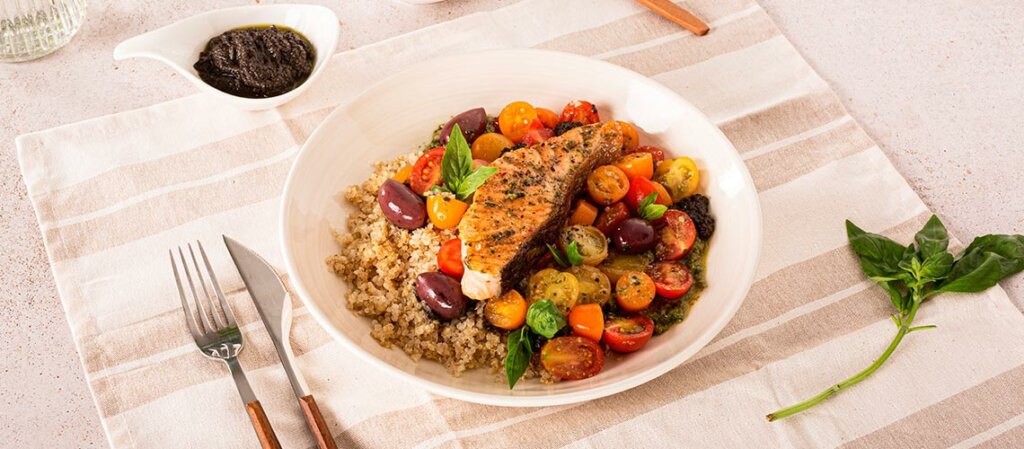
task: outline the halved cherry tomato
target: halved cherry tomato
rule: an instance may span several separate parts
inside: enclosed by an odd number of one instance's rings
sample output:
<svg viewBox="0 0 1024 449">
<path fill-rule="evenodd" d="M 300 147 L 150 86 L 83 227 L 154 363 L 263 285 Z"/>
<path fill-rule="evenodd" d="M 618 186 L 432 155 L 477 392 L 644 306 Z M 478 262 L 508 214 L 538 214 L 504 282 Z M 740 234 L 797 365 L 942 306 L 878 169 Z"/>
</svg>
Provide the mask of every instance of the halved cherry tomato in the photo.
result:
<svg viewBox="0 0 1024 449">
<path fill-rule="evenodd" d="M 558 239 L 559 245 L 564 252 L 574 241 L 577 245 L 577 249 L 582 258 L 582 263 L 586 265 L 594 266 L 599 264 L 607 258 L 608 254 L 608 241 L 606 237 L 600 230 L 595 227 L 586 225 L 573 225 L 562 229 L 559 234 Z"/>
<path fill-rule="evenodd" d="M 401 183 L 405 184 L 408 180 L 413 169 L 413 166 L 409 165 L 405 165 L 391 178 Z"/>
<path fill-rule="evenodd" d="M 640 349 L 650 340 L 654 330 L 654 323 L 650 318 L 642 315 L 636 315 L 624 317 L 614 317 L 606 323 L 605 331 L 603 335 L 603 340 L 611 350 L 622 353 L 627 353 L 634 352 Z"/>
<path fill-rule="evenodd" d="M 654 162 L 660 162 L 665 160 L 665 154 L 663 150 L 657 147 L 651 146 L 640 146 L 632 150 L 628 150 L 627 153 L 648 153 L 652 155 Z"/>
<path fill-rule="evenodd" d="M 694 161 L 687 157 L 680 157 L 675 159 L 663 161 L 657 164 L 655 175 L 655 179 L 659 182 L 668 190 L 672 197 L 673 201 L 678 201 L 695 193 L 699 185 L 699 171 Z"/>
<path fill-rule="evenodd" d="M 561 122 L 578 122 L 585 125 L 601 122 L 596 106 L 589 102 L 581 100 L 577 100 L 566 105 L 562 112 L 560 119 Z"/>
<path fill-rule="evenodd" d="M 668 209 L 661 218 L 665 225 L 658 232 L 658 242 L 654 252 L 658 260 L 677 260 L 685 256 L 691 249 L 696 238 L 696 228 L 691 218 L 684 212 L 674 209 Z"/>
<path fill-rule="evenodd" d="M 521 101 L 516 101 L 506 106 L 500 113 L 498 117 L 499 126 L 501 133 L 515 142 L 521 141 L 529 129 L 530 125 L 538 116 L 536 110 L 531 104 Z"/>
<path fill-rule="evenodd" d="M 656 288 L 654 282 L 646 273 L 633 271 L 624 274 L 616 281 L 616 299 L 621 309 L 630 312 L 636 312 L 644 309 L 651 304 L 656 294 Z"/>
<path fill-rule="evenodd" d="M 610 205 L 603 210 L 597 218 L 594 226 L 598 228 L 605 236 L 611 236 L 615 231 L 620 223 L 630 217 L 629 211 L 626 205 L 622 202 L 618 202 Z"/>
<path fill-rule="evenodd" d="M 672 205 L 672 199 L 669 193 L 662 184 L 652 181 L 652 183 L 658 195 L 656 200 L 656 204 L 668 206 Z"/>
<path fill-rule="evenodd" d="M 578 304 L 587 304 L 591 303 L 603 305 L 611 299 L 611 285 L 607 275 L 597 268 L 589 265 L 578 265 L 568 268 L 567 272 L 573 274 L 577 279 L 579 284 L 580 294 Z"/>
<path fill-rule="evenodd" d="M 442 182 L 441 163 L 446 148 L 438 147 L 430 150 L 424 153 L 418 158 L 413 167 L 409 179 L 410 188 L 416 193 L 422 196 L 424 193 Z"/>
<path fill-rule="evenodd" d="M 644 253 L 631 255 L 612 252 L 608 258 L 596 267 L 608 277 L 610 284 L 614 284 L 627 273 L 632 272 L 641 272 L 646 270 L 652 259 L 648 254 Z"/>
<path fill-rule="evenodd" d="M 568 226 L 577 225 L 592 225 L 597 217 L 598 211 L 597 207 L 584 199 L 580 199 L 576 203 L 575 207 L 567 223 Z"/>
<path fill-rule="evenodd" d="M 620 125 L 624 138 L 624 147 L 628 153 L 639 147 L 639 136 L 635 127 L 630 123 L 619 121 L 614 122 Z"/>
<path fill-rule="evenodd" d="M 595 303 L 583 304 L 573 307 L 568 316 L 568 323 L 575 334 L 599 342 L 603 333 L 604 323 L 603 311 L 600 305 Z"/>
<path fill-rule="evenodd" d="M 554 131 L 552 129 L 544 127 L 543 123 L 538 119 L 534 119 L 529 128 L 529 129 L 521 141 L 525 146 L 531 146 L 545 141 L 554 135 Z"/>
<path fill-rule="evenodd" d="M 655 183 L 646 178 L 640 177 L 631 177 L 629 190 L 623 201 L 634 213 L 638 213 L 638 208 L 641 201 L 645 198 L 653 193 L 658 193 Z M 663 197 L 659 193 L 656 199 L 656 204 L 661 204 L 666 205 L 671 204 L 671 200 L 667 194 Z"/>
<path fill-rule="evenodd" d="M 427 198 L 427 213 L 430 220 L 437 229 L 449 229 L 457 227 L 468 207 L 468 203 L 443 195 L 433 195 Z"/>
<path fill-rule="evenodd" d="M 590 196 L 596 203 L 607 206 L 620 200 L 625 196 L 628 191 L 629 185 L 628 176 L 620 169 L 611 165 L 607 165 L 599 167 L 589 174 L 587 180 L 587 189 Z"/>
<path fill-rule="evenodd" d="M 604 354 L 599 345 L 590 339 L 578 336 L 562 336 L 550 340 L 541 348 L 540 360 L 542 365 L 549 373 L 563 380 L 576 380 L 588 378 L 597 374 L 603 369 L 604 361 Z"/>
<path fill-rule="evenodd" d="M 473 143 L 471 149 L 473 158 L 491 162 L 497 159 L 506 148 L 510 148 L 516 144 L 507 137 L 499 133 L 487 133 L 478 137 Z"/>
<path fill-rule="evenodd" d="M 624 155 L 617 160 L 614 165 L 626 173 L 629 178 L 638 177 L 649 179 L 654 175 L 654 164 L 653 157 L 648 153 L 630 153 Z"/>
<path fill-rule="evenodd" d="M 535 108 L 537 113 L 538 117 L 545 127 L 550 128 L 555 128 L 559 122 L 559 116 L 553 111 L 549 109 L 543 108 Z"/>
<path fill-rule="evenodd" d="M 662 297 L 669 299 L 677 299 L 683 296 L 691 289 L 693 282 L 693 278 L 689 269 L 683 264 L 673 261 L 664 261 L 655 263 L 648 268 L 647 272 L 651 277 L 655 284 L 657 294 Z"/>
<path fill-rule="evenodd" d="M 529 304 L 546 299 L 552 301 L 563 313 L 567 313 L 578 302 L 580 294 L 579 282 L 573 274 L 560 272 L 556 269 L 548 268 L 536 273 L 529 278 L 527 290 Z"/>
<path fill-rule="evenodd" d="M 461 279 L 464 273 L 464 266 L 462 261 L 461 242 L 460 238 L 454 238 L 442 244 L 437 256 L 437 262 L 440 271 L 457 279 Z"/>
<path fill-rule="evenodd" d="M 484 310 L 484 316 L 491 324 L 497 327 L 508 330 L 513 330 L 522 326 L 525 322 L 528 306 L 525 300 L 518 291 L 511 289 L 499 297 L 492 298 L 487 300 Z"/>
</svg>

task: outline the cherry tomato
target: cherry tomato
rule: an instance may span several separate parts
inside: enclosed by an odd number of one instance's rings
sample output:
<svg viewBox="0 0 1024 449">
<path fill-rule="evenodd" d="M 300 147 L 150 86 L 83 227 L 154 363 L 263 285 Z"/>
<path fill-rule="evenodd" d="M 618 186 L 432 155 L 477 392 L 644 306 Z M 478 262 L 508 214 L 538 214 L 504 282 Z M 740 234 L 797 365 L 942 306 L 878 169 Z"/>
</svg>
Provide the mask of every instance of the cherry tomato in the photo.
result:
<svg viewBox="0 0 1024 449">
<path fill-rule="evenodd" d="M 548 268 L 538 272 L 529 278 L 527 290 L 529 304 L 546 299 L 552 301 L 563 313 L 567 313 L 578 301 L 580 292 L 579 283 L 575 276 L 569 273 L 564 273 L 552 268 Z"/>
<path fill-rule="evenodd" d="M 543 123 L 544 127 L 551 128 L 555 128 L 559 122 L 559 116 L 553 111 L 549 109 L 543 108 L 535 108 L 539 119 Z"/>
<path fill-rule="evenodd" d="M 660 162 L 665 160 L 665 154 L 663 150 L 657 147 L 651 146 L 640 146 L 632 150 L 627 151 L 627 153 L 647 153 L 651 154 L 653 159 L 655 163 Z"/>
<path fill-rule="evenodd" d="M 443 195 L 433 195 L 427 198 L 427 212 L 430 220 L 437 229 L 449 229 L 457 227 L 468 207 L 468 203 Z"/>
<path fill-rule="evenodd" d="M 667 261 L 680 259 L 686 255 L 692 247 L 696 238 L 696 228 L 691 218 L 684 212 L 669 208 L 661 218 L 665 225 L 658 232 L 658 242 L 655 250 L 655 254 L 658 260 Z"/>
<path fill-rule="evenodd" d="M 630 153 L 624 155 L 617 160 L 614 165 L 626 173 L 629 178 L 638 177 L 649 179 L 654 175 L 654 164 L 653 157 L 648 153 Z"/>
<path fill-rule="evenodd" d="M 539 119 L 535 119 L 531 124 L 529 129 L 523 138 L 521 142 L 522 143 L 527 146 L 531 146 L 545 141 L 554 135 L 554 131 L 550 128 L 546 128 Z"/>
<path fill-rule="evenodd" d="M 405 183 L 408 181 L 414 167 L 410 165 L 406 165 L 401 168 L 392 178 L 393 179 L 400 183 Z"/>
<path fill-rule="evenodd" d="M 596 206 L 585 200 L 581 199 L 576 202 L 575 207 L 567 223 L 569 226 L 576 225 L 592 225 L 597 218 L 598 210 Z"/>
<path fill-rule="evenodd" d="M 511 290 L 498 297 L 488 299 L 485 305 L 484 311 L 484 315 L 488 322 L 501 329 L 512 330 L 519 328 L 524 324 L 526 317 L 528 306 L 525 300 L 517 290 Z"/>
<path fill-rule="evenodd" d="M 607 206 L 620 200 L 625 196 L 628 191 L 629 185 L 628 176 L 620 169 L 611 165 L 607 165 L 599 167 L 589 174 L 587 180 L 587 189 L 590 196 L 596 203 Z"/>
<path fill-rule="evenodd" d="M 693 282 L 693 278 L 689 269 L 684 265 L 680 263 L 672 261 L 664 261 L 655 263 L 648 268 L 647 272 L 651 277 L 655 284 L 657 295 L 669 299 L 677 299 L 683 296 L 691 289 Z"/>
<path fill-rule="evenodd" d="M 600 264 L 608 255 L 608 241 L 604 234 L 596 227 L 584 225 L 574 225 L 562 229 L 559 234 L 558 242 L 563 251 L 566 251 L 569 246 L 572 242 L 576 242 L 578 251 L 582 258 L 582 264 L 594 266 Z"/>
<path fill-rule="evenodd" d="M 561 122 L 578 122 L 584 125 L 597 123 L 601 121 L 596 107 L 589 102 L 581 100 L 577 100 L 566 105 L 562 112 L 560 119 Z"/>
<path fill-rule="evenodd" d="M 610 205 L 603 210 L 597 218 L 594 226 L 598 228 L 605 236 L 611 236 L 615 231 L 620 223 L 631 216 L 627 207 L 624 203 L 619 202 Z"/>
<path fill-rule="evenodd" d="M 656 204 L 664 205 L 669 206 L 673 204 L 672 199 L 669 193 L 662 184 L 661 184 L 652 180 L 652 184 L 655 190 L 658 194 L 656 201 Z"/>
<path fill-rule="evenodd" d="M 499 125 L 502 134 L 515 142 L 521 141 L 528 131 L 532 122 L 538 117 L 537 113 L 534 107 L 526 102 L 518 101 L 509 104 L 501 111 L 498 117 Z"/>
<path fill-rule="evenodd" d="M 680 157 L 675 159 L 663 161 L 658 163 L 655 173 L 655 179 L 659 182 L 668 190 L 672 197 L 673 201 L 678 201 L 695 193 L 699 185 L 699 171 L 694 161 L 687 157 Z"/>
<path fill-rule="evenodd" d="M 550 340 L 541 348 L 540 360 L 542 365 L 549 373 L 563 380 L 576 380 L 588 378 L 597 374 L 603 369 L 604 361 L 604 354 L 599 345 L 590 339 L 578 336 L 562 336 Z"/>
<path fill-rule="evenodd" d="M 603 336 L 603 340 L 611 350 L 622 353 L 627 353 L 634 352 L 640 349 L 651 339 L 654 329 L 654 323 L 650 318 L 642 315 L 635 315 L 624 317 L 614 317 L 607 322 Z"/>
<path fill-rule="evenodd" d="M 621 128 L 624 139 L 624 147 L 627 153 L 638 148 L 639 144 L 639 136 L 635 127 L 629 123 L 620 121 L 615 121 Z"/>
<path fill-rule="evenodd" d="M 637 312 L 644 309 L 651 304 L 656 294 L 656 288 L 652 279 L 646 274 L 642 272 L 633 271 L 624 273 L 617 281 L 615 290 L 617 302 L 622 310 L 629 312 Z"/>
<path fill-rule="evenodd" d="M 441 168 L 441 163 L 445 150 L 442 146 L 423 153 L 415 163 L 410 174 L 409 179 L 410 188 L 416 193 L 422 196 L 427 191 L 436 185 L 440 185 L 442 181 Z"/>
<path fill-rule="evenodd" d="M 574 275 L 579 282 L 580 296 L 578 304 L 596 304 L 603 305 L 611 299 L 611 285 L 607 276 L 602 271 L 595 267 L 587 265 L 577 265 L 565 270 Z"/>
<path fill-rule="evenodd" d="M 454 238 L 446 242 L 441 246 L 437 256 L 437 262 L 440 271 L 457 279 L 461 279 L 464 273 L 464 266 L 462 261 L 461 242 L 460 238 Z"/>
<path fill-rule="evenodd" d="M 628 192 L 623 201 L 633 213 L 638 213 L 638 207 L 641 201 L 652 193 L 657 193 L 657 189 L 652 181 L 646 178 L 640 177 L 634 177 L 630 179 Z M 659 197 L 657 197 L 656 203 L 661 203 L 663 200 Z"/>
<path fill-rule="evenodd" d="M 604 324 L 603 310 L 599 304 L 590 303 L 592 304 L 583 304 L 573 307 L 568 316 L 568 324 L 572 329 L 574 334 L 591 339 L 596 342 L 600 341 L 603 332 Z"/>
<path fill-rule="evenodd" d="M 506 148 L 510 148 L 516 144 L 513 141 L 504 135 L 497 133 L 486 133 L 477 138 L 473 143 L 471 149 L 473 158 L 492 162 L 498 158 Z"/>
<path fill-rule="evenodd" d="M 639 254 L 631 255 L 614 252 L 602 263 L 596 267 L 608 277 L 610 283 L 614 284 L 625 274 L 631 272 L 641 272 L 646 270 L 651 261 L 651 257 L 646 254 Z"/>
</svg>

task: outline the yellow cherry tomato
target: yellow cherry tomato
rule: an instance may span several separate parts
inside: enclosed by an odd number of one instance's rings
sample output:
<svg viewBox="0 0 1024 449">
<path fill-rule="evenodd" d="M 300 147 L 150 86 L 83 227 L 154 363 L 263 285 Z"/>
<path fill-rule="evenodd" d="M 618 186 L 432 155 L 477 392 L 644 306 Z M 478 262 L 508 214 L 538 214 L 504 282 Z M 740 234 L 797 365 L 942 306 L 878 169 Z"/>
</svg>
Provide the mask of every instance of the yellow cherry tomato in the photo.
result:
<svg viewBox="0 0 1024 449">
<path fill-rule="evenodd" d="M 654 174 L 654 163 L 653 156 L 649 153 L 638 152 L 623 155 L 613 164 L 627 174 L 627 178 L 642 177 L 650 180 Z"/>
<path fill-rule="evenodd" d="M 552 301 L 563 313 L 567 313 L 578 302 L 580 294 L 579 282 L 575 276 L 569 273 L 564 273 L 552 268 L 548 268 L 540 271 L 531 276 L 528 282 L 528 299 L 530 304 L 546 299 Z"/>
<path fill-rule="evenodd" d="M 595 267 L 587 265 L 577 265 L 566 270 L 575 276 L 579 283 L 580 293 L 579 304 L 596 304 L 603 305 L 611 299 L 611 284 L 609 279 L 602 271 Z"/>
<path fill-rule="evenodd" d="M 700 180 L 699 171 L 695 162 L 691 159 L 687 157 L 680 157 L 675 159 L 662 161 L 658 163 L 655 173 L 655 180 L 664 186 L 668 191 L 671 196 L 673 201 L 678 201 L 695 193 L 699 185 Z"/>
<path fill-rule="evenodd" d="M 510 139 L 515 142 L 520 142 L 527 133 L 532 122 L 539 117 L 534 107 L 529 103 L 521 101 L 516 101 L 506 106 L 500 113 L 498 119 L 499 126 L 501 133 Z"/>
<path fill-rule="evenodd" d="M 498 158 L 506 148 L 510 148 L 516 144 L 507 137 L 499 133 L 487 133 L 478 137 L 473 143 L 471 147 L 472 155 L 474 159 L 492 162 Z"/>
<path fill-rule="evenodd" d="M 519 328 L 524 324 L 528 307 L 527 303 L 518 291 L 514 290 L 509 291 L 498 297 L 487 300 L 484 310 L 484 315 L 488 322 L 501 329 L 512 330 Z"/>
<path fill-rule="evenodd" d="M 449 229 L 457 227 L 468 207 L 468 203 L 443 195 L 433 195 L 427 198 L 427 212 L 430 220 L 437 229 Z"/>
</svg>

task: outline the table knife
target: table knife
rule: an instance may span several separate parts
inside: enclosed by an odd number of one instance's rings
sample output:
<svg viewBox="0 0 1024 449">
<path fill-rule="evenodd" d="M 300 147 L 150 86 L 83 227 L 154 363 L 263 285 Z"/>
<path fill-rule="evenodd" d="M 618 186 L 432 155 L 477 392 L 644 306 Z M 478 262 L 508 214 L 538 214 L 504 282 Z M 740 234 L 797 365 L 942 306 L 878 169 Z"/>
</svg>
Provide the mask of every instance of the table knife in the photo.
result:
<svg viewBox="0 0 1024 449">
<path fill-rule="evenodd" d="M 292 306 L 286 289 L 273 267 L 255 252 L 225 235 L 224 242 L 234 262 L 276 349 L 294 393 L 299 402 L 308 425 L 315 438 L 320 449 L 336 449 L 336 444 L 302 375 L 294 366 L 294 356 L 289 339 L 292 321 Z"/>
</svg>

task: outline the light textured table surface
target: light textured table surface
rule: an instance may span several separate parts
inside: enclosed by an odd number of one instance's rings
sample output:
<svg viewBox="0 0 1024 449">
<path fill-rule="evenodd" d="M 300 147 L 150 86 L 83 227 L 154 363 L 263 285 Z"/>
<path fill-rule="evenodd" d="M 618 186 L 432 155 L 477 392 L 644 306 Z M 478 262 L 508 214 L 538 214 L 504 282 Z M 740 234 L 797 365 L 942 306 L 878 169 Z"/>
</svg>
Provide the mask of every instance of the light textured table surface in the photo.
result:
<svg viewBox="0 0 1024 449">
<path fill-rule="evenodd" d="M 1013 0 L 978 2 L 892 2 L 881 0 L 760 0 L 785 33 L 841 97 L 845 105 L 875 139 L 928 205 L 938 212 L 952 232 L 964 239 L 988 232 L 1024 233 L 1024 196 L 1020 176 L 1024 171 L 1024 127 L 1019 123 L 1024 114 L 1024 27 L 1024 10 Z M 105 447 L 105 440 L 76 355 L 17 163 L 13 139 L 19 134 L 156 103 L 192 93 L 193 87 L 158 62 L 138 60 L 114 62 L 110 56 L 114 46 L 123 39 L 206 9 L 253 2 L 234 0 L 186 1 L 149 0 L 143 1 L 90 1 L 88 20 L 81 32 L 65 49 L 36 62 L 0 66 L 0 261 L 0 425 L 0 440 L 8 447 Z M 341 51 L 513 0 L 455 0 L 431 6 L 411 6 L 386 0 L 318 1 L 335 9 L 342 21 Z M 1024 275 L 1003 283 L 1018 306 L 1024 305 Z"/>
</svg>

